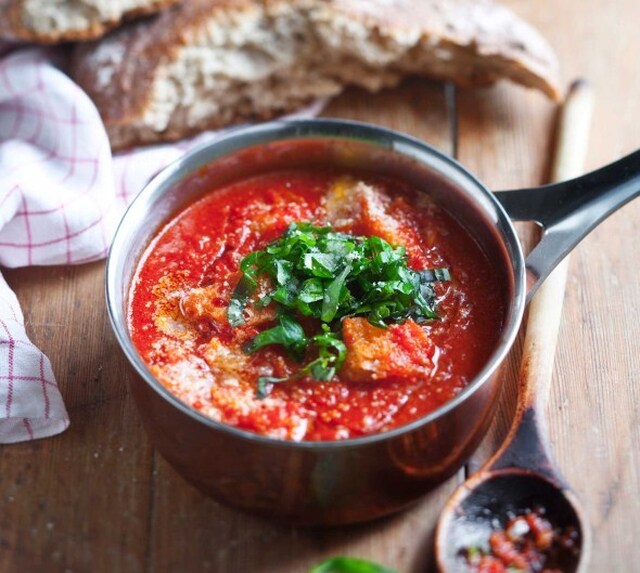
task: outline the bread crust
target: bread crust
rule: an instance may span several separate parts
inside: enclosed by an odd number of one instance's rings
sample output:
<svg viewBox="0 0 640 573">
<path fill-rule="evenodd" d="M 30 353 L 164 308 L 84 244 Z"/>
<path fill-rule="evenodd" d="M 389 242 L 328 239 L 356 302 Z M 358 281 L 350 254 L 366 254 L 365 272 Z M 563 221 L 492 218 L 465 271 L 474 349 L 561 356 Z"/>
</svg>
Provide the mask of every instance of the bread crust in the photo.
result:
<svg viewBox="0 0 640 573">
<path fill-rule="evenodd" d="M 172 64 L 203 35 L 204 26 L 226 33 L 252 18 L 268 17 L 269 25 L 277 26 L 280 18 L 298 18 L 305 23 L 294 34 L 303 34 L 310 49 L 300 49 L 298 58 L 322 88 L 318 96 L 333 95 L 350 83 L 374 90 L 397 83 L 406 75 L 419 75 L 452 81 L 461 86 L 481 86 L 507 79 L 541 91 L 554 100 L 560 99 L 557 62 L 553 51 L 539 33 L 507 9 L 488 0 L 266 0 L 189 0 L 150 19 L 130 24 L 113 32 L 100 41 L 78 46 L 73 57 L 72 74 L 95 102 L 105 123 L 114 150 L 146 143 L 179 139 L 202 130 L 218 128 L 226 124 L 255 119 L 266 119 L 291 110 L 313 99 L 313 94 L 303 93 L 273 101 L 271 107 L 257 106 L 206 115 L 194 125 L 173 118 L 165 125 L 154 128 L 146 117 L 154 104 L 154 88 Z M 284 76 L 275 76 L 265 83 L 265 94 L 282 86 Z M 233 87 L 240 95 L 249 83 L 236 82 Z M 169 78 L 180 83 L 181 78 Z"/>
<path fill-rule="evenodd" d="M 448 51 L 458 66 L 462 60 L 480 56 L 494 59 L 492 67 L 477 68 L 451 78 L 448 70 L 441 70 L 439 79 L 452 80 L 459 85 L 471 87 L 493 84 L 497 80 L 507 78 L 543 92 L 552 100 L 559 100 L 561 96 L 558 77 L 559 65 L 554 51 L 540 33 L 505 7 L 491 0 L 398 0 L 366 2 L 359 0 L 334 0 L 324 8 L 325 18 L 335 18 L 338 13 L 348 20 L 362 21 L 367 27 L 374 28 L 381 37 L 406 37 L 420 33 L 420 40 L 417 44 L 418 49 L 426 49 L 435 36 L 439 39 L 439 47 Z M 435 77 L 439 74 L 435 71 L 431 71 Z"/>
<path fill-rule="evenodd" d="M 4 14 L 0 21 L 0 40 L 11 41 L 20 41 L 44 44 L 55 44 L 65 42 L 94 40 L 101 37 L 124 22 L 148 15 L 154 14 L 181 1 L 182 0 L 153 0 L 148 4 L 141 4 L 136 7 L 124 11 L 117 16 L 101 18 L 98 14 L 82 29 L 72 29 L 65 31 L 57 31 L 53 30 L 45 31 L 32 29 L 27 23 L 29 14 L 26 5 L 26 0 L 0 0 L 0 14 Z"/>
</svg>

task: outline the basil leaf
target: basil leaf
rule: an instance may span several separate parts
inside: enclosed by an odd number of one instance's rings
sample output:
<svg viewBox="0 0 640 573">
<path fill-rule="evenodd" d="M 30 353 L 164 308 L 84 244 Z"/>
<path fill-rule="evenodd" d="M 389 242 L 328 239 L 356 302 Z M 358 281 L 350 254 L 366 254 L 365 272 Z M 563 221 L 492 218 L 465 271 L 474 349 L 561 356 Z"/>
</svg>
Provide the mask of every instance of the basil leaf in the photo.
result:
<svg viewBox="0 0 640 573">
<path fill-rule="evenodd" d="M 298 297 L 298 282 L 292 279 L 290 282 L 282 286 L 273 292 L 272 299 L 286 307 L 293 307 Z"/>
<path fill-rule="evenodd" d="M 263 309 L 270 305 L 273 299 L 273 293 L 262 295 L 255 303 L 256 308 L 261 309 Z"/>
<path fill-rule="evenodd" d="M 322 281 L 316 277 L 312 279 L 309 279 L 304 282 L 298 296 L 301 301 L 306 303 L 310 303 L 323 300 L 324 294 L 324 289 Z"/>
<path fill-rule="evenodd" d="M 276 274 L 276 278 L 277 284 L 281 285 L 285 285 L 291 280 L 292 276 L 292 272 L 293 264 L 289 261 L 283 260 L 275 261 Z"/>
<path fill-rule="evenodd" d="M 347 265 L 343 270 L 329 285 L 324 292 L 323 302 L 320 319 L 324 322 L 331 322 L 336 316 L 340 302 L 341 293 L 344 287 L 347 276 L 351 270 L 351 266 Z"/>
<path fill-rule="evenodd" d="M 336 368 L 332 366 L 326 366 L 321 362 L 314 361 L 307 365 L 305 369 L 308 373 L 310 373 L 315 380 L 321 382 L 326 382 L 332 380 L 336 373 Z"/>
<path fill-rule="evenodd" d="M 258 378 L 256 396 L 258 399 L 262 399 L 267 398 L 271 391 L 271 387 L 275 384 L 278 384 L 289 380 L 289 378 L 281 378 L 262 376 Z"/>
<path fill-rule="evenodd" d="M 294 319 L 285 314 L 279 315 L 279 325 L 261 332 L 245 345 L 244 349 L 247 354 L 251 354 L 260 349 L 266 346 L 274 344 L 282 345 L 294 355 L 294 357 L 301 359 L 303 357 L 308 341 L 303 329 L 301 325 Z"/>
<path fill-rule="evenodd" d="M 326 251 L 335 255 L 342 257 L 344 257 L 356 251 L 357 246 L 357 242 L 353 240 L 352 236 L 334 233 L 326 238 L 323 244 Z"/>
<path fill-rule="evenodd" d="M 396 571 L 375 563 L 361 559 L 342 557 L 338 557 L 328 560 L 312 568 L 308 573 L 396 573 Z"/>
<path fill-rule="evenodd" d="M 243 259 L 240 265 L 240 269 L 243 273 L 243 277 L 248 283 L 251 289 L 255 289 L 257 286 L 257 275 L 263 271 L 265 266 L 269 262 L 264 252 L 258 251 L 252 253 Z"/>
<path fill-rule="evenodd" d="M 245 274 L 240 280 L 234 290 L 231 300 L 227 309 L 227 316 L 229 323 L 233 327 L 237 327 L 245 323 L 244 314 L 244 310 L 251 294 L 255 288 L 251 281 Z"/>
<path fill-rule="evenodd" d="M 303 368 L 302 372 L 311 374 L 314 379 L 318 381 L 330 381 L 341 367 L 346 359 L 347 349 L 339 334 L 332 332 L 326 324 L 322 324 L 323 333 L 315 336 L 311 339 L 312 344 L 318 348 L 318 357 Z"/>
<path fill-rule="evenodd" d="M 432 282 L 441 281 L 446 282 L 451 280 L 451 276 L 450 272 L 448 268 L 437 268 L 435 269 L 428 269 L 418 272 L 421 282 Z"/>
<path fill-rule="evenodd" d="M 313 276 L 331 279 L 335 276 L 335 271 L 337 267 L 339 259 L 335 254 L 315 252 L 305 254 L 304 259 L 304 268 L 310 271 Z"/>
</svg>

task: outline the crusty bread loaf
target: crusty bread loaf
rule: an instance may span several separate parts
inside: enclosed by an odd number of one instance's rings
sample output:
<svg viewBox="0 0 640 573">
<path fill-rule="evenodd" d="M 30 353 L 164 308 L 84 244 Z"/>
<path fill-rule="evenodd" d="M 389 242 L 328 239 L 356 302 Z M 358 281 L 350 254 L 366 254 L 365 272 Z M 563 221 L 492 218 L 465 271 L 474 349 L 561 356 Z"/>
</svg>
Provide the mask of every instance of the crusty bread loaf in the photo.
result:
<svg viewBox="0 0 640 573">
<path fill-rule="evenodd" d="M 178 2 L 180 0 L 0 0 L 0 39 L 46 43 L 94 39 L 99 37 L 126 19 L 141 15 L 154 13 L 165 7 Z"/>
<path fill-rule="evenodd" d="M 414 74 L 450 80 L 465 86 L 479 86 L 504 78 L 538 89 L 556 100 L 559 96 L 556 58 L 543 37 L 511 12 L 489 0 L 188 0 L 150 20 L 122 27 L 98 42 L 77 47 L 71 73 L 94 100 L 103 118 L 114 149 L 152 142 L 174 140 L 199 131 L 248 120 L 268 117 L 297 108 L 316 98 L 336 95 L 349 83 L 373 90 L 398 83 L 403 77 Z"/>
</svg>

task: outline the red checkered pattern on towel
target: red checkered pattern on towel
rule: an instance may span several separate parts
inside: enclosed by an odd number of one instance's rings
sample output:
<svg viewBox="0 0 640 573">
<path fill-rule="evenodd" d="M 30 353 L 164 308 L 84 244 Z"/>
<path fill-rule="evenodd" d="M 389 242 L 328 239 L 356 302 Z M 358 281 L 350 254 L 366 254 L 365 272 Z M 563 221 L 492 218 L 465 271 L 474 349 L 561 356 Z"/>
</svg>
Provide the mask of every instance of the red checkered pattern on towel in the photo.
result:
<svg viewBox="0 0 640 573">
<path fill-rule="evenodd" d="M 178 144 L 152 146 L 112 157 L 105 130 L 95 107 L 83 91 L 55 65 L 61 63 L 61 51 L 26 48 L 8 52 L 0 62 L 0 266 L 12 267 L 57 264 L 79 264 L 105 257 L 117 223 L 128 203 L 155 173 L 193 146 L 220 135 L 206 132 L 192 140 Z M 48 359 L 31 343 L 25 333 L 22 313 L 15 296 L 0 274 L 0 443 L 10 443 L 53 435 L 69 426 L 69 420 Z M 316 113 L 322 107 L 319 103 L 314 109 L 306 110 L 305 115 Z"/>
</svg>

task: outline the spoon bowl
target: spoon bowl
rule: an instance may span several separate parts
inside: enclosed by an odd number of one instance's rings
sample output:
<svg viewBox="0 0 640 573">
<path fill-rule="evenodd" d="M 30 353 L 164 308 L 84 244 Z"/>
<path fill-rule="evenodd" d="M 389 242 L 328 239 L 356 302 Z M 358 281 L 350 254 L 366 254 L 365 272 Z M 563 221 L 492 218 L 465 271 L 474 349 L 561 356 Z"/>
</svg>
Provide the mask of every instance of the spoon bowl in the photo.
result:
<svg viewBox="0 0 640 573">
<path fill-rule="evenodd" d="M 495 529 L 503 529 L 506 525 L 506 517 L 520 515 L 539 507 L 545 508 L 545 516 L 557 529 L 575 531 L 572 550 L 564 551 L 558 555 L 558 565 L 564 573 L 574 573 L 579 571 L 580 563 L 587 561 L 586 552 L 589 545 L 589 527 L 583 527 L 584 517 L 577 501 L 571 490 L 555 480 L 537 473 L 517 468 L 508 468 L 477 474 L 456 491 L 445 508 L 438 525 L 436 547 L 441 569 L 451 573 L 469 571 L 464 557 L 468 547 L 484 546 Z"/>
</svg>

